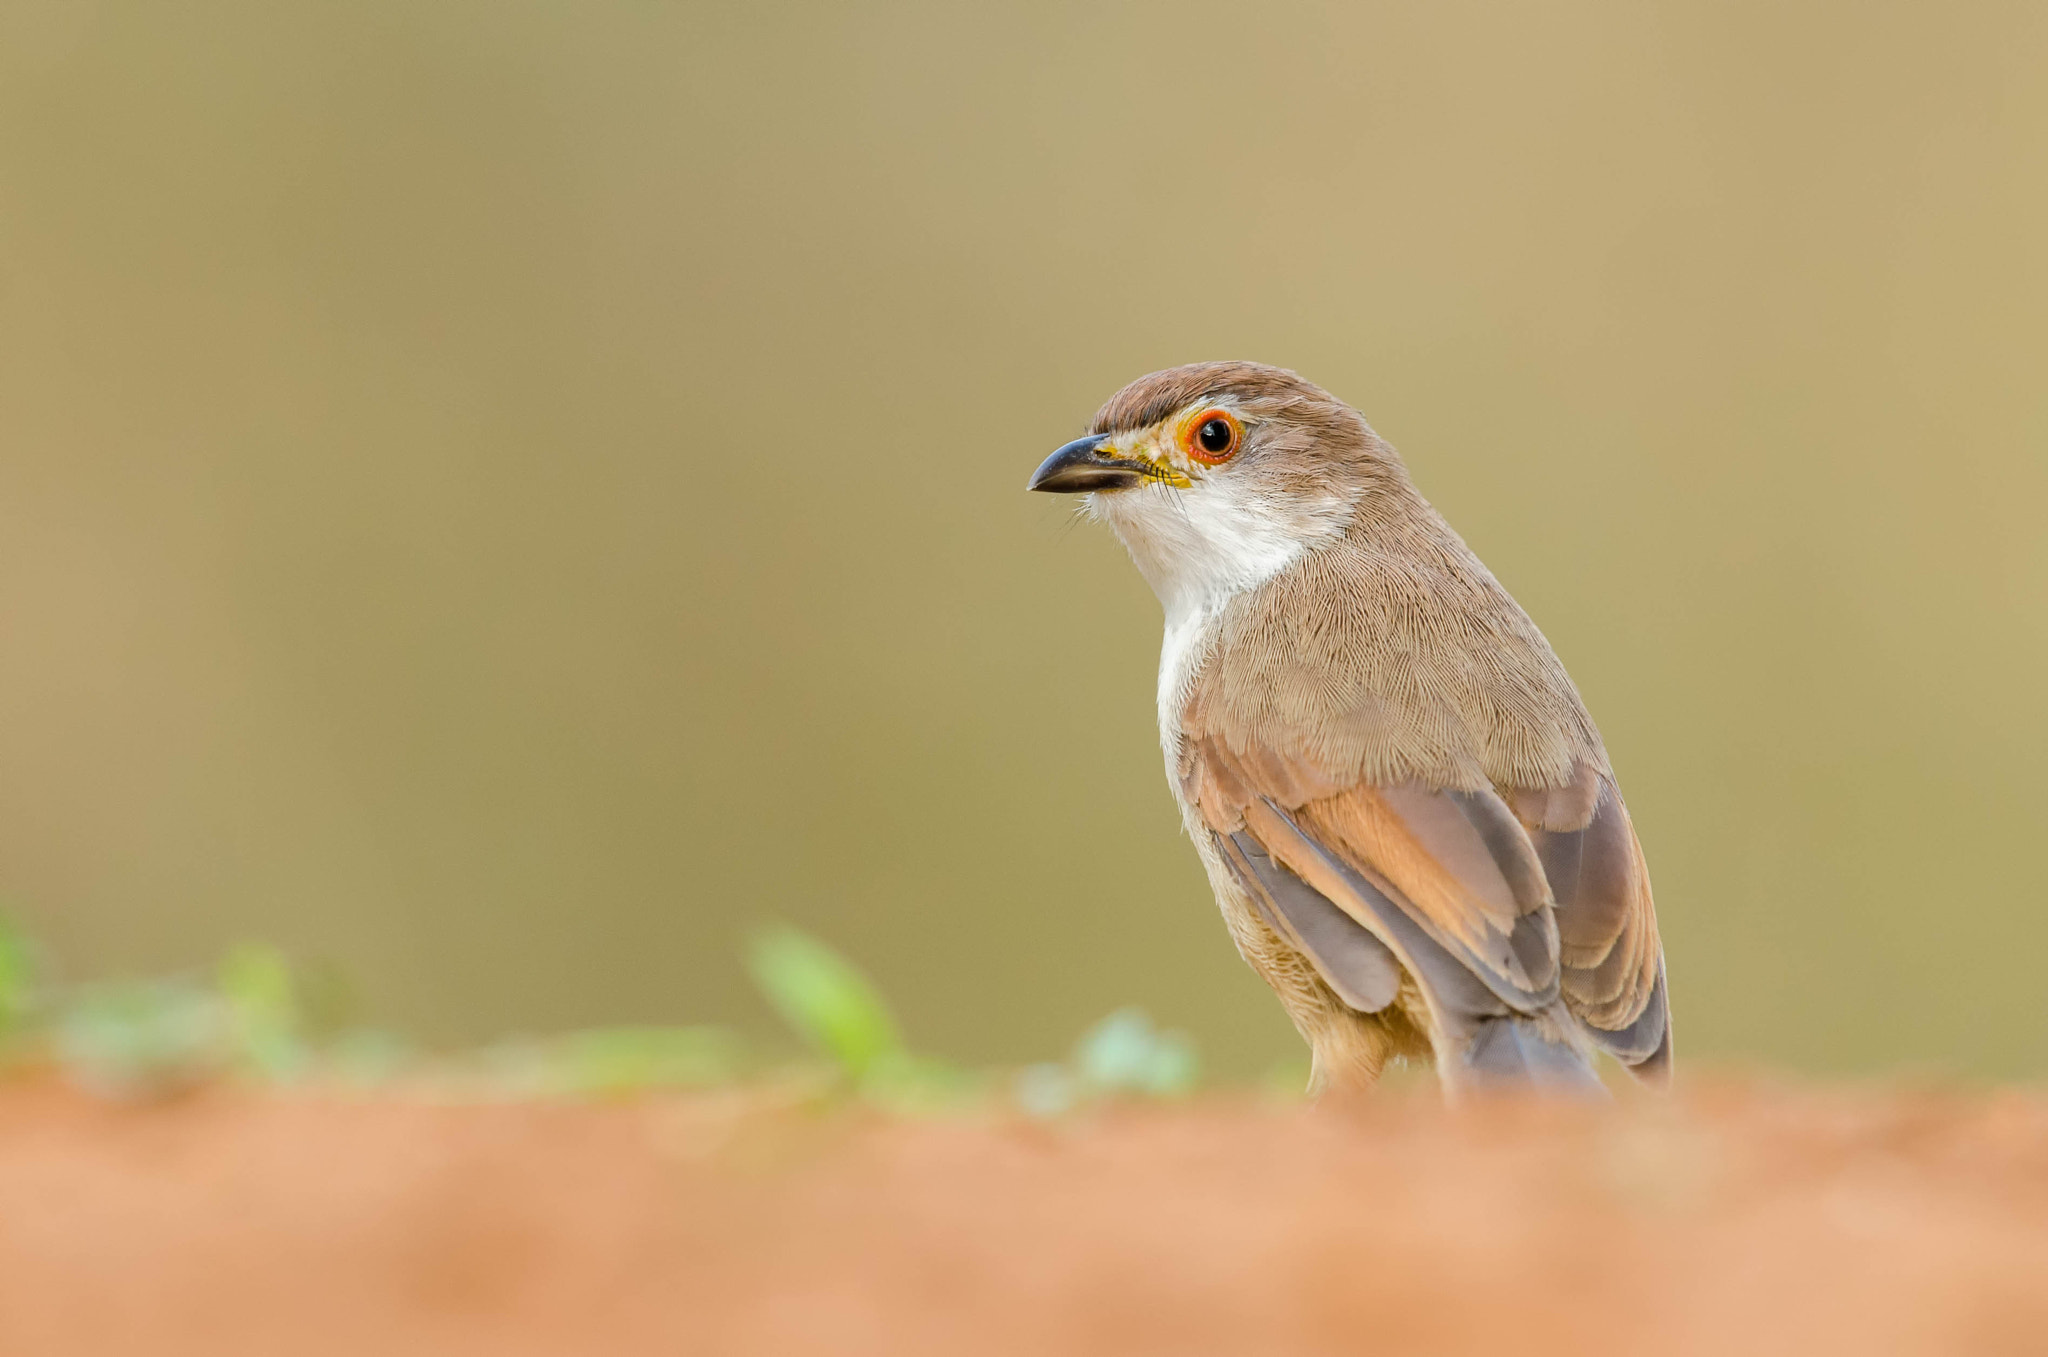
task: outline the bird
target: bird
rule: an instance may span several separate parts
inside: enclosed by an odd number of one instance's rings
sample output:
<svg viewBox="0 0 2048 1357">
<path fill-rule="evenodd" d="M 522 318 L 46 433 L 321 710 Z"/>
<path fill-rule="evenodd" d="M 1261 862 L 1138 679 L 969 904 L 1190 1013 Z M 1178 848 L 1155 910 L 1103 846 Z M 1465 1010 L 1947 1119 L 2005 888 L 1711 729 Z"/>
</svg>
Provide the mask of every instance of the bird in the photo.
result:
<svg viewBox="0 0 2048 1357">
<path fill-rule="evenodd" d="M 1107 400 L 1083 436 L 1059 447 L 1030 476 L 1029 490 L 1079 496 L 1082 514 L 1112 529 L 1164 608 L 1157 711 L 1168 782 L 1239 954 L 1273 990 L 1311 1052 L 1311 1094 L 1368 1090 L 1392 1061 L 1430 1063 L 1453 1102 L 1484 1090 L 1601 1091 L 1597 1056 L 1604 1051 L 1649 1086 L 1667 1086 L 1673 1061 L 1665 964 L 1645 858 L 1599 733 L 1566 670 L 1532 620 L 1414 485 L 1400 456 L 1351 406 L 1287 369 L 1234 361 L 1185 364 L 1140 377 Z"/>
</svg>

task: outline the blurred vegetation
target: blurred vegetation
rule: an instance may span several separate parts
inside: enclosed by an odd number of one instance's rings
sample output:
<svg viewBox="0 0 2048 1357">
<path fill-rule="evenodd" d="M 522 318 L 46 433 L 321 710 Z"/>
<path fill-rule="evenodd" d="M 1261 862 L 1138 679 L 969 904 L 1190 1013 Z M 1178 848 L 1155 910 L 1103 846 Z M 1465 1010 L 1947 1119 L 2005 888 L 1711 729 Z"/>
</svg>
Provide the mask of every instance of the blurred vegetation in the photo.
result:
<svg viewBox="0 0 2048 1357">
<path fill-rule="evenodd" d="M 430 1056 L 387 1031 L 322 1021 L 307 1000 L 306 975 L 278 948 L 248 941 L 232 947 L 211 972 L 69 986 L 53 981 L 35 946 L 13 924 L 0 920 L 0 1050 L 15 1068 L 53 1065 L 84 1088 L 112 1097 L 161 1097 L 225 1078 L 280 1084 L 321 1081 L 353 1086 L 411 1076 L 506 1096 L 603 1097 L 712 1086 L 784 1074 L 811 1082 L 823 1099 L 855 1099 L 910 1113 L 982 1105 L 1001 1096 L 1033 1116 L 1055 1116 L 1110 1096 L 1180 1097 L 1197 1088 L 1200 1060 L 1185 1034 L 1159 1031 L 1139 1008 L 1117 1010 L 1083 1035 L 1066 1061 L 1031 1065 L 1007 1081 L 912 1051 L 885 996 L 856 964 L 821 939 L 786 923 L 763 928 L 750 938 L 745 961 L 755 983 L 803 1049 L 801 1056 L 750 1047 L 736 1033 L 718 1026 L 619 1026 L 503 1041 L 476 1051 Z"/>
<path fill-rule="evenodd" d="M 968 1101 L 981 1091 L 979 1079 L 947 1063 L 912 1053 L 903 1042 L 897 1020 L 876 986 L 858 967 L 816 937 L 785 923 L 759 931 L 751 941 L 748 964 L 756 984 L 787 1025 L 813 1052 L 829 1060 L 841 1085 L 885 1104 L 910 1109 Z"/>
<path fill-rule="evenodd" d="M 872 982 L 852 963 L 818 939 L 789 925 L 777 925 L 754 936 L 748 960 L 756 983 L 785 1022 L 815 1050 L 831 1059 L 852 1083 L 864 1083 L 907 1058 L 896 1020 Z"/>
<path fill-rule="evenodd" d="M 1124 1008 L 1106 1017 L 1081 1038 L 1067 1062 L 1032 1065 L 1018 1074 L 1013 1095 L 1020 1106 L 1037 1115 L 1056 1115 L 1084 1102 L 1109 1096 L 1134 1094 L 1164 1097 L 1183 1095 L 1196 1087 L 1201 1067 L 1193 1043 L 1184 1033 L 1157 1030 L 1142 1009 Z"/>
</svg>

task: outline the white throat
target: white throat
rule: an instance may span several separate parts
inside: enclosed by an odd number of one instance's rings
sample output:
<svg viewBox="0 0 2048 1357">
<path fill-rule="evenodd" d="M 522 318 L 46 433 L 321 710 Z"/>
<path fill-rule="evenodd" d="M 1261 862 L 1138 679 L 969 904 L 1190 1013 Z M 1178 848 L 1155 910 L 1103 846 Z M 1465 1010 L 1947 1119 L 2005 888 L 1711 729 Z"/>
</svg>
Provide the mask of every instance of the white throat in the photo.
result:
<svg viewBox="0 0 2048 1357">
<path fill-rule="evenodd" d="M 1349 504 L 1335 495 L 1310 500 L 1259 493 L 1227 482 L 1210 481 L 1183 490 L 1157 484 L 1089 496 L 1088 514 L 1109 523 L 1164 606 L 1164 631 L 1158 690 L 1160 732 L 1171 778 L 1178 753 L 1180 715 L 1190 686 L 1213 647 L 1216 621 L 1226 604 L 1278 575 L 1312 549 L 1341 535 L 1349 518 Z"/>
</svg>

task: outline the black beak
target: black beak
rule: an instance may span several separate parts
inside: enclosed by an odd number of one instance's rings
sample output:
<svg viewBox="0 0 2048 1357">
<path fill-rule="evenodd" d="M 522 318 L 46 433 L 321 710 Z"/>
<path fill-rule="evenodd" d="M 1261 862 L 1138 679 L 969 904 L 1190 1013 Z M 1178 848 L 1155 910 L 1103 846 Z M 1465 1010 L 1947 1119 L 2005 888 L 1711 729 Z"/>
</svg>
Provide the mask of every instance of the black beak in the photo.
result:
<svg viewBox="0 0 2048 1357">
<path fill-rule="evenodd" d="M 1129 488 L 1142 484 L 1147 479 L 1144 463 L 1103 455 L 1101 450 L 1107 441 L 1106 436 L 1091 436 L 1075 440 L 1060 447 L 1037 468 L 1027 485 L 1028 490 L 1055 493 L 1078 493 Z"/>
</svg>

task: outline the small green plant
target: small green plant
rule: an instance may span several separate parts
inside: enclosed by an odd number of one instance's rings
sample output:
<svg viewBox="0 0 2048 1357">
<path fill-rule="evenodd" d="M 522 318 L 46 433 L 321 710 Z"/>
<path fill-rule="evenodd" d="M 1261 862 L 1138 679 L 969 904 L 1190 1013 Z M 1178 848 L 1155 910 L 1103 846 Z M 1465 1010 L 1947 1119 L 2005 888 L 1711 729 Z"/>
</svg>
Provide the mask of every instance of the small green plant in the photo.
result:
<svg viewBox="0 0 2048 1357">
<path fill-rule="evenodd" d="M 473 1057 L 425 1063 L 395 1036 L 345 1024 L 339 1000 L 322 1020 L 319 970 L 302 971 L 277 947 L 247 941 L 230 948 L 210 974 L 59 987 L 46 981 L 35 950 L 19 931 L 0 918 L 0 1056 L 53 1059 L 83 1086 L 118 1096 L 154 1096 L 227 1075 L 281 1083 L 310 1077 L 373 1084 L 410 1070 L 483 1077 L 490 1088 L 518 1095 L 588 1097 L 729 1084 L 753 1068 L 732 1032 L 707 1026 L 616 1026 L 498 1044 Z M 746 965 L 764 997 L 802 1043 L 828 1064 L 837 1089 L 898 1112 L 938 1111 L 973 1103 L 988 1091 L 988 1078 L 910 1051 L 892 1008 L 871 979 L 852 961 L 816 936 L 785 923 L 763 928 L 748 940 Z M 1199 1067 L 1193 1044 L 1182 1034 L 1158 1029 L 1142 1011 L 1130 1007 L 1109 1015 L 1084 1034 L 1067 1060 L 1031 1066 L 1015 1076 L 1016 1104 L 1037 1115 L 1056 1115 L 1084 1102 L 1115 1096 L 1177 1097 L 1195 1087 Z M 330 974 L 328 988 L 340 994 L 341 982 Z"/>
<path fill-rule="evenodd" d="M 25 935 L 9 921 L 0 917 L 0 1044 L 11 1044 L 18 1040 L 33 1019 L 38 1001 L 38 969 L 35 952 Z"/>
<path fill-rule="evenodd" d="M 87 1087 L 111 1095 L 138 1096 L 176 1091 L 224 1071 L 232 1062 L 235 1042 L 231 1014 L 216 992 L 195 980 L 175 978 L 100 984 L 81 988 L 68 996 L 54 1017 L 50 1038 L 54 1053 L 74 1078 Z"/>
<path fill-rule="evenodd" d="M 732 1080 L 739 1068 L 737 1043 L 730 1033 L 713 1027 L 649 1027 L 599 1028 L 571 1034 L 557 1042 L 562 1064 L 576 1091 L 588 1093 L 618 1093 L 663 1086 L 701 1086 Z"/>
<path fill-rule="evenodd" d="M 972 1097 L 979 1090 L 976 1078 L 945 1063 L 909 1052 L 896 1019 L 876 986 L 856 965 L 817 937 L 785 923 L 760 929 L 751 939 L 748 954 L 750 972 L 770 1005 L 804 1043 L 831 1061 L 845 1085 L 882 1104 L 908 1111 L 951 1105 Z"/>
<path fill-rule="evenodd" d="M 243 943 L 231 948 L 216 969 L 215 987 L 226 1008 L 238 1065 L 247 1073 L 274 1080 L 288 1080 L 304 1074 L 312 1056 L 303 1034 L 298 989 L 291 964 L 279 949 L 263 944 Z"/>
<path fill-rule="evenodd" d="M 730 1032 L 712 1027 L 624 1026 L 584 1030 L 538 1041 L 504 1044 L 489 1052 L 486 1062 L 501 1084 L 514 1092 L 552 1096 L 622 1096 L 666 1088 L 700 1087 L 731 1081 L 741 1070 L 739 1043 Z"/>
<path fill-rule="evenodd" d="M 1199 1060 L 1192 1041 L 1182 1033 L 1158 1029 L 1141 1009 L 1133 1007 L 1115 1011 L 1084 1033 L 1067 1063 L 1047 1062 L 1020 1070 L 1011 1090 L 1016 1103 L 1029 1114 L 1046 1117 L 1059 1115 L 1086 1101 L 1115 1096 L 1178 1097 L 1193 1091 L 1199 1079 Z"/>
<path fill-rule="evenodd" d="M 832 1060 L 851 1082 L 862 1083 L 884 1067 L 908 1058 L 896 1020 L 874 984 L 853 963 L 813 935 L 786 924 L 761 929 L 750 942 L 749 967 L 758 987 L 785 1023 L 814 1050 Z"/>
<path fill-rule="evenodd" d="M 1075 1051 L 1074 1065 L 1085 1082 L 1098 1092 L 1126 1092 L 1165 1097 L 1184 1095 L 1193 1090 L 1199 1075 L 1199 1062 L 1194 1046 L 1183 1033 L 1158 1029 L 1143 1011 L 1134 1007 L 1113 1012 L 1083 1036 Z"/>
<path fill-rule="evenodd" d="M 391 1038 L 364 1031 L 340 1032 L 327 1041 L 316 1041 L 305 1020 L 299 974 L 282 951 L 266 944 L 244 943 L 231 947 L 209 976 L 177 976 L 28 990 L 34 1002 L 13 1007 L 13 1045 L 45 1051 L 81 1085 L 112 1095 L 148 1096 L 172 1092 L 225 1074 L 285 1083 L 318 1071 L 356 1080 L 387 1077 L 400 1068 L 402 1047 Z M 4 1008 L 10 982 L 0 977 L 0 1007 Z M 0 976 L 6 974 L 5 943 L 0 940 Z"/>
</svg>

